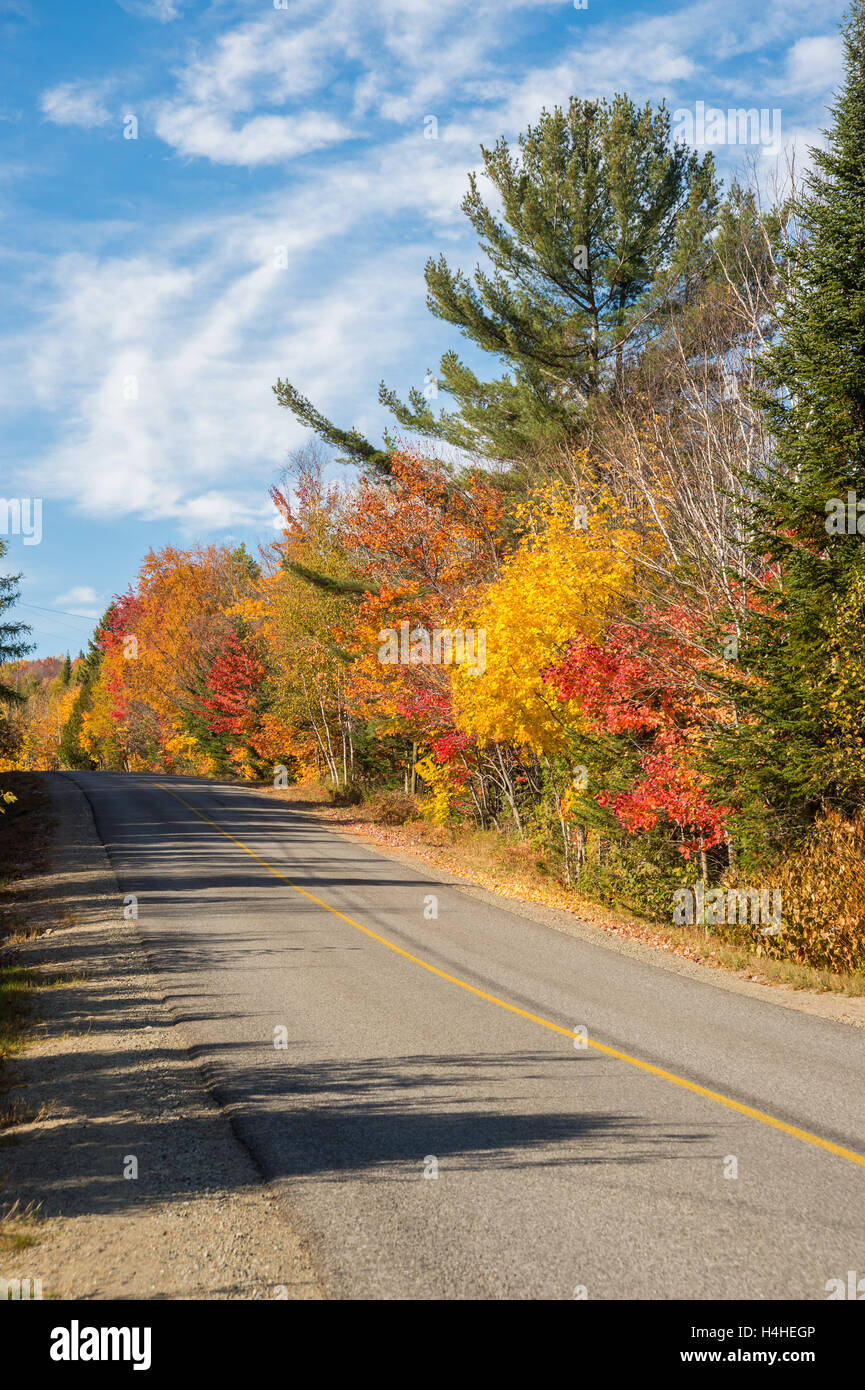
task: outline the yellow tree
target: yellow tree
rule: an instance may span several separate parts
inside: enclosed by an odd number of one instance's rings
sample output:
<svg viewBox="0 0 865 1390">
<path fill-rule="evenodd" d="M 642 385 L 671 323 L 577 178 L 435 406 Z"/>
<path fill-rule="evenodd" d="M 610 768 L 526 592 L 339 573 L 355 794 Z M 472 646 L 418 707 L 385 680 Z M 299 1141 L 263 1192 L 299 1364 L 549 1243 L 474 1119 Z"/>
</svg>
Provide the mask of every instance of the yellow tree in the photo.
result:
<svg viewBox="0 0 865 1390">
<path fill-rule="evenodd" d="M 611 499 L 603 499 L 590 511 L 575 506 L 565 489 L 555 486 L 539 501 L 526 505 L 519 518 L 527 534 L 476 608 L 473 620 L 485 646 L 485 670 L 457 667 L 454 673 L 454 702 L 458 727 L 475 737 L 480 747 L 494 743 L 510 743 L 538 755 L 550 754 L 568 746 L 567 728 L 580 724 L 579 710 L 559 701 L 543 680 L 543 673 L 578 633 L 594 641 L 602 635 L 612 610 L 632 591 L 639 538 Z"/>
<path fill-rule="evenodd" d="M 56 677 L 41 686 L 28 700 L 24 713 L 24 726 L 20 756 L 21 767 L 28 769 L 54 770 L 59 766 L 58 751 L 60 732 L 69 716 L 75 696 L 75 688 Z"/>
<path fill-rule="evenodd" d="M 350 576 L 339 533 L 345 495 L 337 485 L 325 483 L 319 461 L 301 458 L 294 469 L 292 495 L 275 488 L 270 493 L 284 521 L 282 537 L 262 554 L 262 578 L 255 597 L 243 609 L 265 641 L 273 671 L 274 698 L 260 734 L 261 756 L 281 746 L 292 756 L 300 777 L 325 773 L 334 788 L 351 782 L 356 768 L 352 713 L 348 696 L 348 661 L 335 636 L 351 620 L 352 604 L 343 594 L 313 585 L 291 566 L 341 579 Z"/>
<path fill-rule="evenodd" d="M 69 682 L 70 667 L 65 679 L 59 674 L 40 677 L 31 670 L 43 663 L 30 663 L 31 673 L 28 678 L 23 662 L 16 668 L 10 664 L 0 668 L 0 682 L 10 685 L 20 682 L 22 670 L 26 673 L 21 693 L 25 696 L 24 701 L 7 707 L 5 711 L 13 738 L 4 740 L 0 737 L 0 770 L 54 770 L 59 766 L 58 749 L 60 732 L 69 715 L 75 695 L 75 688 Z"/>
</svg>

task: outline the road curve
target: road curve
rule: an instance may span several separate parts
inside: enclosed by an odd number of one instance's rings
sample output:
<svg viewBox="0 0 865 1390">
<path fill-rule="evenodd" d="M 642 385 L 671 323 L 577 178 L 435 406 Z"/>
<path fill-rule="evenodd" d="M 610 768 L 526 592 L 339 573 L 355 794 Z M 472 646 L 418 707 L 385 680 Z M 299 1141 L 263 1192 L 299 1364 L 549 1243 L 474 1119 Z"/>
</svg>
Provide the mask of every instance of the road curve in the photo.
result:
<svg viewBox="0 0 865 1390">
<path fill-rule="evenodd" d="M 347 1298 L 825 1299 L 827 1281 L 865 1267 L 865 1046 L 865 1031 L 723 990 L 547 928 L 466 894 L 242 787 L 190 778 L 80 772 L 73 777 L 86 794 L 123 892 L 138 899 L 137 926 L 170 1004 L 242 1138 L 308 1237 L 332 1296 Z M 602 1050 L 574 1046 L 573 1030 L 582 1029 Z"/>
</svg>

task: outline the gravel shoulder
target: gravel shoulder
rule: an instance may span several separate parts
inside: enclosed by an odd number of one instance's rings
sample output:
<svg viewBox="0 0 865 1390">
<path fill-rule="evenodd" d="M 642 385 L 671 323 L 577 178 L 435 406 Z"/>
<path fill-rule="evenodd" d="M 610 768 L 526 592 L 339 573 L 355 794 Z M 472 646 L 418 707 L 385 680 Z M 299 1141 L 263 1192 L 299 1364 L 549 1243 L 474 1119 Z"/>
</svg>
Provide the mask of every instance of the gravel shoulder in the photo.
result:
<svg viewBox="0 0 865 1390">
<path fill-rule="evenodd" d="M 132 920 L 124 920 L 123 899 L 84 794 L 69 778 L 48 773 L 41 778 L 57 818 L 49 873 L 16 884 L 14 902 L 5 904 L 31 935 L 4 946 L 5 955 L 37 975 L 27 1046 L 8 1064 L 4 1105 L 14 1104 L 24 1120 L 0 1131 L 0 1216 L 16 1211 L 0 1244 L 0 1278 L 41 1279 L 44 1297 L 79 1299 L 319 1299 L 326 1296 L 324 1280 L 283 1199 L 263 1179 L 212 1098 L 181 1029 L 173 1021 Z"/>
</svg>

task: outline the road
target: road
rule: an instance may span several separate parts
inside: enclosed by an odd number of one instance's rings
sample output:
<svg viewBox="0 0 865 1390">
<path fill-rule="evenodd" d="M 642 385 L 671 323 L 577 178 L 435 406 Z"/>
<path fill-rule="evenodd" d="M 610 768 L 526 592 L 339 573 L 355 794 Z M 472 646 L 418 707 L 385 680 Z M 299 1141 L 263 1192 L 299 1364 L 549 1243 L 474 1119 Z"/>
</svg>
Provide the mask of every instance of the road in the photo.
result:
<svg viewBox="0 0 865 1390">
<path fill-rule="evenodd" d="M 826 1281 L 865 1269 L 865 1119 L 865 1031 L 717 988 L 550 929 L 424 875 L 317 821 L 239 787 L 197 779 L 77 773 L 124 893 L 138 898 L 138 928 L 166 994 L 239 1134 L 308 1237 L 332 1296 L 346 1298 L 826 1299 Z M 592 1046 L 574 1046 L 585 1028 Z"/>
</svg>

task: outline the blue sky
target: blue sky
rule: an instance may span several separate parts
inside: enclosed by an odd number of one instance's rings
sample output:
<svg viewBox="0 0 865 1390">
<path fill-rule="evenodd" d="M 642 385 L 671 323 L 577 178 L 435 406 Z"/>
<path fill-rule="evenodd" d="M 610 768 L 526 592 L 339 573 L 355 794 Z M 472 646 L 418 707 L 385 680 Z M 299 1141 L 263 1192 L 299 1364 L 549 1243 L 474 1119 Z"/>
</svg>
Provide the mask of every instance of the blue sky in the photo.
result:
<svg viewBox="0 0 865 1390">
<path fill-rule="evenodd" d="M 289 379 L 338 423 L 380 435 L 379 380 L 406 394 L 459 338 L 425 309 L 424 262 L 440 252 L 469 271 L 477 260 L 474 242 L 459 207 L 481 143 L 517 135 L 547 105 L 621 91 L 679 108 L 695 106 L 781 108 L 784 147 L 817 143 L 842 67 L 837 0 L 699 0 L 695 3 L 543 0 L 277 0 L 76 0 L 0 0 L 0 213 L 2 469 L 0 495 L 43 499 L 42 541 L 34 546 L 13 534 L 5 565 L 23 572 L 21 617 L 31 623 L 39 656 L 85 645 L 95 615 L 133 578 L 147 547 L 235 538 L 253 547 L 273 534 L 267 490 L 305 434 L 270 391 L 278 376 Z M 720 171 L 730 173 L 750 152 L 737 145 L 715 147 Z M 779 152 L 750 151 L 768 176 Z M 424 138 L 433 115 L 438 138 Z"/>
</svg>

